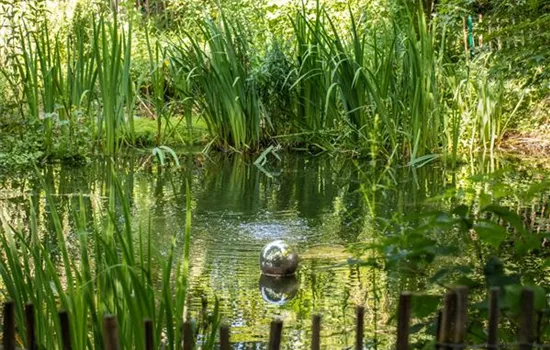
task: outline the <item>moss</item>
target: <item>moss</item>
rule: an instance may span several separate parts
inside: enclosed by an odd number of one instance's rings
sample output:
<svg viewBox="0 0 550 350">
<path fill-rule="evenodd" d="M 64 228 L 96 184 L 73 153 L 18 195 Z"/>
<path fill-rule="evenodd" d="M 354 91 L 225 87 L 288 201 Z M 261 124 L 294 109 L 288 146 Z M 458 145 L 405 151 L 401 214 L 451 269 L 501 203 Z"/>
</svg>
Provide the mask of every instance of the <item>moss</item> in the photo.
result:
<svg viewBox="0 0 550 350">
<path fill-rule="evenodd" d="M 186 121 L 178 118 L 171 118 L 168 124 L 163 120 L 161 131 L 161 140 L 160 144 L 172 146 L 185 146 L 202 145 L 208 143 L 208 131 L 206 125 L 202 119 L 194 117 L 190 130 L 187 126 Z M 154 146 L 159 144 L 158 139 L 158 129 L 157 120 L 149 118 L 134 118 L 135 141 L 134 146 Z"/>
</svg>

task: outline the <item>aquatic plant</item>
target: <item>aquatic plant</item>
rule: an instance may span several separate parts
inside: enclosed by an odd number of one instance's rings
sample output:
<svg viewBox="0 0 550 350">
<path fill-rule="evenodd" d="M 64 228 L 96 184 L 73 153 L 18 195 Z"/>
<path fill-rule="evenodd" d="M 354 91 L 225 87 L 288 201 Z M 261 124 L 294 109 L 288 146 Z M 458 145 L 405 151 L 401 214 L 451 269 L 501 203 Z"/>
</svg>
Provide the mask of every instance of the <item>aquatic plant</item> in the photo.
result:
<svg viewBox="0 0 550 350">
<path fill-rule="evenodd" d="M 193 37 L 188 33 L 173 44 L 172 49 L 177 55 L 177 68 L 188 68 L 178 72 L 191 79 L 195 103 L 206 122 L 210 133 L 219 145 L 225 149 L 234 148 L 238 150 L 247 149 L 255 149 L 259 147 L 263 114 L 255 83 L 251 78 L 252 72 L 252 61 L 246 31 L 242 26 L 231 24 L 223 14 L 218 21 L 206 18 L 199 21 L 198 25 L 202 33 L 202 38 Z M 188 79 L 183 77 L 180 81 Z M 206 46 L 202 45 L 203 40 Z"/>
<path fill-rule="evenodd" d="M 414 213 L 396 213 L 392 220 L 380 220 L 381 236 L 372 242 L 361 242 L 354 245 L 354 251 L 365 257 L 354 263 L 383 267 L 399 289 L 412 290 L 432 294 L 447 290 L 452 286 L 461 285 L 468 286 L 471 298 L 479 303 L 470 308 L 472 315 L 468 331 L 469 340 L 480 343 L 486 341 L 485 325 L 481 319 L 487 312 L 489 290 L 493 288 L 499 291 L 502 302 L 500 306 L 501 317 L 506 320 L 501 330 L 502 342 L 513 341 L 522 307 L 519 296 L 522 287 L 529 286 L 535 291 L 536 309 L 542 316 L 548 306 L 546 296 L 548 289 L 542 279 L 545 267 L 549 262 L 544 246 L 549 234 L 543 230 L 547 226 L 546 219 L 539 222 L 525 218 L 525 211 L 544 211 L 544 201 L 548 196 L 550 184 L 547 180 L 516 186 L 506 183 L 504 173 L 470 177 L 467 189 L 453 189 L 437 197 L 437 201 L 446 200 L 448 208 Z M 437 318 L 428 316 L 436 313 L 440 302 L 427 296 L 417 317 L 423 320 L 415 327 L 434 334 Z M 537 331 L 540 342 L 549 335 L 547 326 L 541 325 L 544 321 L 540 318 L 540 326 Z M 533 208 L 531 203 L 543 202 Z M 425 339 L 419 339 L 420 344 L 425 343 Z M 363 191 L 367 201 L 368 192 Z"/>
<path fill-rule="evenodd" d="M 125 119 L 124 107 L 132 105 L 127 102 L 132 101 L 132 88 L 130 72 L 131 56 L 131 46 L 132 26 L 131 21 L 127 32 L 121 31 L 116 12 L 111 20 L 102 16 L 93 27 L 94 54 L 98 63 L 99 93 L 101 97 L 102 107 L 97 124 L 98 134 L 103 145 L 104 154 L 112 155 L 117 152 L 124 130 L 130 130 L 127 134 L 133 136 L 133 114 L 128 115 Z"/>
<path fill-rule="evenodd" d="M 42 181 L 48 209 L 47 219 L 51 230 L 47 232 L 39 232 L 38 223 L 41 214 L 37 212 L 39 198 L 31 198 L 29 218 L 29 225 L 22 227 L 11 226 L 5 212 L 0 212 L 0 243 L 3 253 L 0 257 L 0 274 L 2 278 L 2 294 L 15 302 L 17 327 L 23 332 L 25 328 L 24 304 L 33 303 L 36 313 L 36 332 L 39 348 L 56 349 L 61 342 L 61 327 L 58 315 L 59 310 L 65 310 L 69 314 L 71 342 L 74 348 L 103 348 L 102 318 L 106 314 L 115 315 L 118 321 L 120 342 L 129 348 L 144 348 L 144 331 L 142 321 L 146 319 L 152 320 L 154 327 L 155 348 L 179 349 L 182 339 L 181 324 L 188 317 L 186 311 L 188 299 L 191 214 L 190 190 L 187 185 L 186 206 L 186 223 L 183 237 L 183 252 L 179 253 L 176 245 L 177 237 L 173 238 L 165 259 L 160 264 L 161 272 L 157 269 L 151 253 L 153 239 L 150 225 L 137 231 L 133 221 L 128 196 L 112 170 L 109 183 L 105 191 L 105 218 L 91 211 L 91 198 L 82 194 L 72 200 L 72 215 L 68 223 L 63 222 L 56 209 L 56 201 L 48 184 Z M 217 303 L 211 318 L 202 320 L 200 329 L 204 349 L 213 349 L 215 332 L 219 327 L 219 317 Z M 73 229 L 69 234 L 65 228 L 66 223 Z"/>
</svg>

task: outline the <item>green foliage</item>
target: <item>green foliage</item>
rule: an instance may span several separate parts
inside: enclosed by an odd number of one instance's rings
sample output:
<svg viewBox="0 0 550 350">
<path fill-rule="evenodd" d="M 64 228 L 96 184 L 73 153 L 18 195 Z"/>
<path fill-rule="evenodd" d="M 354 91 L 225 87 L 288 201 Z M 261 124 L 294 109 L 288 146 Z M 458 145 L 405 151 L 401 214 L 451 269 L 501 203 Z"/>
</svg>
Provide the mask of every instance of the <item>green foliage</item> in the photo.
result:
<svg viewBox="0 0 550 350">
<path fill-rule="evenodd" d="M 98 23 L 94 25 L 94 54 L 98 63 L 98 74 L 99 88 L 102 104 L 102 112 L 98 119 L 98 134 L 102 137 L 104 153 L 110 155 L 115 154 L 119 147 L 119 137 L 124 129 L 128 127 L 129 133 L 133 138 L 133 122 L 125 123 L 124 112 L 124 106 L 130 107 L 128 101 L 132 100 L 132 88 L 130 80 L 131 48 L 131 40 L 132 30 L 131 23 L 127 32 L 120 33 L 117 14 L 115 13 L 112 22 L 106 18 L 100 18 Z M 131 113 L 126 120 L 133 121 L 133 117 Z"/>
<path fill-rule="evenodd" d="M 0 273 L 3 283 L 2 294 L 15 302 L 17 327 L 23 335 L 25 327 L 23 308 L 26 303 L 33 303 L 39 316 L 36 320 L 36 333 L 40 348 L 56 349 L 60 343 L 61 332 L 57 312 L 61 309 L 68 311 L 71 323 L 71 341 L 74 348 L 101 348 L 103 344 L 102 319 L 104 314 L 112 314 L 117 316 L 120 341 L 125 347 L 138 348 L 145 347 L 142 320 L 151 319 L 154 325 L 155 348 L 178 349 L 181 343 L 181 324 L 185 318 L 188 288 L 191 222 L 191 210 L 189 186 L 186 197 L 186 228 L 183 238 L 184 250 L 182 254 L 177 253 L 175 236 L 165 259 L 161 263 L 161 274 L 156 270 L 151 253 L 154 238 L 148 229 L 137 231 L 133 224 L 127 195 L 112 170 L 111 179 L 107 188 L 106 217 L 96 217 L 91 210 L 92 203 L 83 196 L 76 197 L 72 204 L 70 223 L 75 230 L 70 236 L 66 234 L 49 185 L 43 182 L 51 231 L 39 233 L 37 223 L 39 216 L 35 209 L 39 203 L 32 202 L 27 231 L 11 226 L 4 213 L 0 211 L 0 243 L 3 253 L 0 259 Z M 219 327 L 220 318 L 217 303 L 213 314 L 201 321 L 196 335 L 205 341 L 202 349 L 213 349 L 216 331 Z"/>
<path fill-rule="evenodd" d="M 294 92 L 290 88 L 294 83 L 296 79 L 295 75 L 291 73 L 293 63 L 292 58 L 288 56 L 289 49 L 278 39 L 273 38 L 264 54 L 260 59 L 260 64 L 253 73 L 253 78 L 256 82 L 259 95 L 263 105 L 264 110 L 274 130 L 267 129 L 267 132 L 274 132 L 278 134 L 283 134 L 294 131 L 292 125 L 295 118 L 294 114 L 293 103 L 295 99 Z"/>
<path fill-rule="evenodd" d="M 522 217 L 512 209 L 498 204 L 486 204 L 486 197 L 482 194 L 461 204 L 464 200 L 451 191 L 448 198 L 452 204 L 451 209 L 408 215 L 388 224 L 386 234 L 374 244 L 365 244 L 364 249 L 377 252 L 377 264 L 382 265 L 388 273 L 403 281 L 421 280 L 420 285 L 400 287 L 430 294 L 414 296 L 418 303 L 413 310 L 415 317 L 428 323 L 419 325 L 425 327 L 434 322 L 433 316 L 441 299 L 432 297 L 435 292 L 441 295 L 443 289 L 463 284 L 469 287 L 471 297 L 476 303 L 472 308 L 470 335 L 475 342 L 481 341 L 477 329 L 484 329 L 480 320 L 486 317 L 488 290 L 492 287 L 499 287 L 502 298 L 501 311 L 508 322 L 509 332 L 501 332 L 504 341 L 513 339 L 520 309 L 520 293 L 523 285 L 535 289 L 537 310 L 547 309 L 549 305 L 545 296 L 548 292 L 540 277 L 547 260 L 544 244 L 550 236 L 550 232 L 536 232 L 527 228 Z M 533 195 L 550 192 L 550 183 L 543 181 L 523 188 L 515 188 L 515 199 L 529 203 Z M 505 190 L 506 185 L 497 180 L 487 184 L 486 179 L 478 178 L 475 182 L 483 183 L 486 189 L 492 188 L 496 202 L 510 197 L 510 192 Z"/>
<path fill-rule="evenodd" d="M 175 54 L 177 73 L 192 78 L 192 92 L 199 94 L 195 98 L 195 102 L 207 124 L 210 133 L 214 136 L 221 147 L 228 148 L 244 149 L 249 148 L 254 149 L 258 148 L 260 141 L 260 127 L 263 120 L 262 110 L 255 85 L 252 79 L 251 59 L 245 30 L 240 26 L 232 25 L 223 15 L 218 23 L 210 19 L 204 19 L 199 22 L 206 48 L 204 48 L 198 39 L 189 35 L 181 38 L 173 47 Z M 182 77 L 180 81 L 188 80 Z"/>
<path fill-rule="evenodd" d="M 152 139 L 156 147 L 175 137 L 182 119 L 189 130 L 186 139 L 193 138 L 193 121 L 201 117 L 207 124 L 210 141 L 220 149 L 255 152 L 276 142 L 301 148 L 340 149 L 386 161 L 419 166 L 444 156 L 455 164 L 460 153 L 479 151 L 493 154 L 511 129 L 533 125 L 532 102 L 546 97 L 546 52 L 538 49 L 546 37 L 538 34 L 535 40 L 519 40 L 520 35 L 531 37 L 535 28 L 546 28 L 547 16 L 538 12 L 547 9 L 545 1 L 518 2 L 518 10 L 505 4 L 459 0 L 402 2 L 328 1 L 262 3 L 225 1 L 218 4 L 193 1 L 180 4 L 152 0 L 121 4 L 116 12 L 103 3 L 85 4 L 79 1 L 66 25 L 52 22 L 51 8 L 41 1 L 31 4 L 28 11 L 15 3 L 6 4 L 7 25 L 2 38 L 8 45 L 0 51 L 1 119 L 9 119 L 18 114 L 19 121 L 9 121 L 10 126 L 41 122 L 45 138 L 38 144 L 45 157 L 56 158 L 61 143 L 78 154 L 88 142 L 76 141 L 81 134 L 95 140 L 93 145 L 104 154 L 115 154 L 121 146 L 147 143 L 135 134 L 135 115 L 156 120 L 156 134 Z M 485 46 L 475 48 L 473 57 L 463 51 L 462 18 L 477 13 L 486 17 L 474 26 L 475 35 L 485 36 Z M 512 37 L 511 43 L 495 50 L 503 36 Z M 545 123 L 545 119 L 537 116 L 537 123 Z M 517 21 L 505 18 L 518 15 Z"/>
</svg>

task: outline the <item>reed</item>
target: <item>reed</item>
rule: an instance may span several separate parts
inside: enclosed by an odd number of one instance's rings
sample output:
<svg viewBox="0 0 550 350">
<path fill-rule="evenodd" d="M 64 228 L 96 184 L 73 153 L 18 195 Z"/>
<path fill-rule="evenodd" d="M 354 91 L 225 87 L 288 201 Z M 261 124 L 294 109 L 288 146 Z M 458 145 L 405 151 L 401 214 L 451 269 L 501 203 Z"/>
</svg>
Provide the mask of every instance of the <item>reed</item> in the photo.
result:
<svg viewBox="0 0 550 350">
<path fill-rule="evenodd" d="M 325 150 L 345 150 L 375 159 L 418 165 L 444 156 L 455 161 L 460 152 L 479 150 L 494 153 L 520 104 L 511 112 L 502 110 L 504 90 L 500 81 L 475 74 L 447 59 L 445 26 L 437 16 L 428 21 L 421 5 L 415 6 L 399 3 L 383 18 L 370 22 L 368 13 L 359 16 L 349 7 L 349 23 L 341 24 L 317 1 L 311 10 L 303 3 L 290 18 L 293 45 L 272 45 L 253 41 L 250 27 L 228 18 L 220 8 L 218 19 L 202 16 L 196 24 L 197 30 L 177 34 L 173 40 L 167 40 L 160 34 L 151 39 L 148 24 L 144 33 L 146 53 L 143 66 L 147 67 L 137 79 L 132 69 L 132 41 L 142 37 L 134 35 L 132 24 L 136 21 L 108 11 L 91 20 L 76 20 L 68 38 L 52 34 L 44 10 L 36 23 L 25 22 L 14 30 L 12 54 L 0 70 L 14 97 L 21 119 L 39 121 L 45 132 L 44 153 L 51 154 L 60 137 L 73 138 L 79 126 L 74 115 L 81 114 L 92 129 L 103 154 L 115 155 L 122 144 L 135 144 L 134 119 L 134 103 L 143 97 L 152 105 L 157 124 L 156 147 L 177 130 L 170 124 L 180 110 L 191 134 L 193 117 L 203 118 L 207 125 L 211 143 L 224 150 L 254 152 L 271 145 L 273 139 L 306 148 L 313 146 Z M 271 43 L 288 43 L 288 38 L 273 33 Z M 150 83 L 140 90 L 145 79 Z"/>
<path fill-rule="evenodd" d="M 55 349 L 61 342 L 61 326 L 57 313 L 61 308 L 69 314 L 71 342 L 74 348 L 101 348 L 103 343 L 102 319 L 104 314 L 117 314 L 120 342 L 129 348 L 145 348 L 143 326 L 136 320 L 151 319 L 154 326 L 155 348 L 177 349 L 181 343 L 180 326 L 187 317 L 186 310 L 188 297 L 191 214 L 190 190 L 187 185 L 186 224 L 184 236 L 184 252 L 180 255 L 176 253 L 176 236 L 160 271 L 155 270 L 151 255 L 152 235 L 150 228 L 137 232 L 131 216 L 128 197 L 112 170 L 111 179 L 107 187 L 106 216 L 92 211 L 89 198 L 81 196 L 74 200 L 69 226 L 73 228 L 73 233 L 68 235 L 64 228 L 64 223 L 56 211 L 56 204 L 50 188 L 43 183 L 52 232 L 39 232 L 37 222 L 39 218 L 37 199 L 32 199 L 29 226 L 21 229 L 11 225 L 2 211 L 1 216 L 0 245 L 3 251 L 0 261 L 0 269 L 6 297 L 15 302 L 17 327 L 23 332 L 25 325 L 23 305 L 33 303 L 36 313 L 36 338 L 40 348 Z M 203 320 L 201 330 L 204 341 L 203 349 L 214 349 L 215 332 L 219 327 L 219 316 L 217 302 L 211 320 Z"/>
<path fill-rule="evenodd" d="M 94 52 L 98 65 L 99 92 L 102 104 L 102 109 L 97 122 L 99 138 L 102 142 L 104 153 L 110 155 L 115 154 L 118 150 L 125 130 L 129 129 L 127 134 L 133 135 L 133 122 L 126 123 L 127 120 L 134 120 L 131 114 L 127 119 L 124 112 L 125 102 L 132 100 L 131 95 L 130 68 L 131 58 L 132 25 L 130 21 L 127 32 L 122 30 L 115 12 L 111 21 L 104 16 L 93 24 Z"/>
<path fill-rule="evenodd" d="M 295 105 L 297 122 L 299 126 L 307 131 L 317 132 L 332 127 L 336 117 L 332 95 L 326 93 L 331 89 L 330 69 L 328 65 L 325 47 L 327 34 L 324 22 L 324 12 L 318 0 L 314 15 L 309 16 L 304 3 L 299 11 L 297 11 L 292 22 L 296 45 L 295 50 L 296 68 L 290 74 L 295 75 L 296 79 L 291 88 L 295 93 L 296 98 Z"/>
<path fill-rule="evenodd" d="M 443 117 L 440 111 L 438 78 L 441 52 L 436 51 L 434 31 L 429 29 L 421 8 L 415 13 L 399 13 L 401 21 L 393 20 L 378 28 L 370 27 L 363 17 L 359 24 L 350 9 L 349 29 L 342 34 L 328 13 L 322 9 L 318 2 L 315 16 L 308 17 L 304 9 L 298 12 L 293 24 L 297 41 L 297 59 L 300 74 L 294 86 L 297 90 L 298 117 L 305 117 L 307 127 L 314 129 L 346 126 L 351 129 L 351 146 L 361 150 L 367 150 L 372 158 L 392 156 L 397 150 L 404 159 L 414 159 L 430 152 L 441 151 L 441 135 L 445 135 Z M 325 106 L 322 110 L 314 109 L 319 106 Z"/>
<path fill-rule="evenodd" d="M 67 37 L 66 43 L 57 35 L 52 34 L 47 17 L 48 13 L 43 8 L 35 14 L 34 20 L 23 18 L 15 29 L 17 44 L 9 48 L 10 54 L 4 65 L 0 65 L 0 72 L 6 79 L 15 97 L 21 120 L 39 121 L 43 127 L 44 153 L 48 156 L 54 152 L 59 143 L 58 138 L 70 139 L 79 126 L 74 117 L 79 113 L 85 115 L 89 114 L 97 75 L 96 63 L 91 49 L 85 43 L 88 39 L 85 28 L 75 25 L 73 34 Z"/>
<path fill-rule="evenodd" d="M 191 79 L 193 98 L 200 113 L 206 122 L 210 133 L 217 141 L 220 147 L 227 149 L 232 148 L 240 150 L 245 149 L 258 149 L 260 142 L 260 127 L 263 118 L 262 109 L 257 91 L 252 76 L 252 59 L 248 45 L 248 39 L 245 29 L 237 24 L 231 24 L 222 13 L 219 22 L 209 19 L 202 19 L 198 24 L 202 34 L 202 38 L 197 38 L 188 33 L 173 44 L 171 50 L 176 53 L 177 60 L 173 61 L 182 76 L 178 78 L 180 82 Z"/>
</svg>

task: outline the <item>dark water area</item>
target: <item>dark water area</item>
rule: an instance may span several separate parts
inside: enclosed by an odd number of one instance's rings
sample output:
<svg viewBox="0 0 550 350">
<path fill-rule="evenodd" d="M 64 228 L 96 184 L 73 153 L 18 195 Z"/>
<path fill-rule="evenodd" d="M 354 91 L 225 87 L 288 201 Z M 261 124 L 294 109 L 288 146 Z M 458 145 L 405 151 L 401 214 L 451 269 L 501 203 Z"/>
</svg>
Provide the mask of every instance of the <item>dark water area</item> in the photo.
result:
<svg viewBox="0 0 550 350">
<path fill-rule="evenodd" d="M 72 208 L 83 195 L 91 215 L 103 216 L 107 209 L 107 190 L 113 166 L 121 184 L 130 197 L 132 220 L 137 235 L 151 226 L 153 262 L 158 265 L 165 259 L 174 238 L 181 251 L 186 217 L 186 183 L 190 184 L 192 213 L 191 262 L 191 316 L 201 311 L 201 296 L 205 295 L 210 305 L 218 298 L 223 318 L 232 328 L 232 340 L 238 349 L 263 349 L 269 334 L 269 322 L 276 316 L 284 321 L 284 348 L 305 349 L 309 347 L 311 315 L 318 313 L 323 315 L 322 341 L 327 349 L 340 349 L 354 345 L 354 309 L 356 305 L 366 305 L 365 335 L 368 348 L 388 348 L 392 346 L 397 297 L 405 283 L 374 267 L 359 267 L 345 262 L 353 255 L 347 248 L 356 243 L 374 242 L 382 233 L 381 225 L 399 215 L 436 208 L 449 208 L 453 203 L 450 199 L 426 200 L 458 189 L 484 186 L 469 180 L 472 174 L 506 173 L 505 179 L 520 186 L 544 176 L 541 172 L 523 164 L 504 160 L 475 162 L 451 171 L 439 163 L 416 169 L 408 167 L 383 168 L 364 161 L 327 156 L 317 157 L 284 153 L 280 161 L 274 160 L 261 169 L 253 161 L 237 155 L 211 158 L 187 157 L 180 169 L 158 167 L 145 157 L 129 156 L 113 164 L 105 160 L 95 160 L 83 167 L 54 165 L 41 168 L 40 173 L 52 191 L 67 234 L 75 230 L 71 223 Z M 15 224 L 25 224 L 31 204 L 41 216 L 38 224 L 46 242 L 53 238 L 48 236 L 49 223 L 43 188 L 36 173 L 0 175 L 0 211 Z M 267 242 L 281 238 L 295 246 L 302 257 L 297 276 L 282 281 L 261 277 L 258 260 L 261 249 Z M 525 205 L 526 216 L 532 215 L 532 202 Z M 537 216 L 541 209 L 533 209 Z"/>
</svg>

